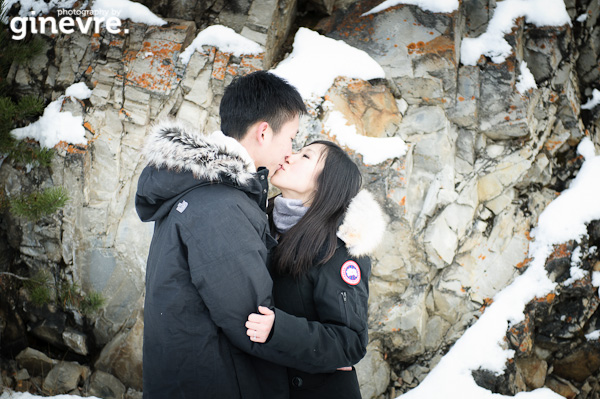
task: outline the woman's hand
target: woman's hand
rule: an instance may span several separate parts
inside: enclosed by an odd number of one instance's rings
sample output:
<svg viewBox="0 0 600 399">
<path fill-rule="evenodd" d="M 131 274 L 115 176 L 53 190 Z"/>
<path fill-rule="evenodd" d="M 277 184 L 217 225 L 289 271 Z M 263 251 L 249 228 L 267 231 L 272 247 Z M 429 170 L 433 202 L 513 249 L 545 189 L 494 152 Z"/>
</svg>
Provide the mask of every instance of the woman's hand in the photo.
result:
<svg viewBox="0 0 600 399">
<path fill-rule="evenodd" d="M 253 313 L 249 315 L 248 320 L 245 324 L 247 328 L 247 334 L 250 338 L 251 341 L 259 343 L 265 343 L 268 338 L 274 323 L 275 315 L 273 311 L 266 307 L 260 306 L 259 305 L 258 310 L 261 314 Z"/>
</svg>

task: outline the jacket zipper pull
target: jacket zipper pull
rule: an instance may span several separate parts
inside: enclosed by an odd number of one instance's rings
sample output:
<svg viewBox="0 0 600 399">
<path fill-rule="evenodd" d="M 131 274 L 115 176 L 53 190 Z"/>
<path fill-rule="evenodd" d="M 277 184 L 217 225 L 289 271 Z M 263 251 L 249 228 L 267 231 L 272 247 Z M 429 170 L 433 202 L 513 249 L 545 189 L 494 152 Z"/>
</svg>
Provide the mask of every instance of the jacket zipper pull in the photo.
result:
<svg viewBox="0 0 600 399">
<path fill-rule="evenodd" d="M 347 293 L 345 292 L 341 292 L 342 297 L 344 302 L 347 302 Z"/>
</svg>

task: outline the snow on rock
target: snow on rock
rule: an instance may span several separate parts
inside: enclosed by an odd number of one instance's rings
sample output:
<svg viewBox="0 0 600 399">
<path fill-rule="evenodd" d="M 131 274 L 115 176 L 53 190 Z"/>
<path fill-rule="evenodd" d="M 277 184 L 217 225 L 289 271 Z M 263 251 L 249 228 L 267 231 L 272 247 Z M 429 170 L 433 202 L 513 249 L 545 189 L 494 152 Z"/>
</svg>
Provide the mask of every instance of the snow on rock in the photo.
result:
<svg viewBox="0 0 600 399">
<path fill-rule="evenodd" d="M 74 84 L 67 88 L 65 92 L 65 96 L 73 97 L 81 100 L 91 98 L 92 90 L 88 88 L 84 82 L 80 82 L 75 84 Z"/>
<path fill-rule="evenodd" d="M 31 394 L 27 392 L 16 392 L 5 390 L 0 397 L 0 399 L 28 399 L 49 398 L 45 396 L 44 397 Z M 80 396 L 72 395 L 68 395 L 58 395 L 50 397 L 56 399 L 66 399 L 81 398 Z M 87 396 L 88 399 L 99 399 L 99 398 L 91 396 Z"/>
<path fill-rule="evenodd" d="M 72 97 L 79 99 L 85 99 L 90 97 L 91 91 L 82 81 L 67 88 L 65 94 L 49 104 L 45 109 L 42 116 L 35 122 L 22 128 L 12 129 L 11 134 L 14 138 L 19 139 L 29 138 L 38 141 L 42 147 L 51 148 L 58 144 L 61 140 L 71 144 L 86 144 L 85 133 L 82 116 L 75 116 L 70 112 L 61 112 L 63 101 L 72 101 L 65 98 Z"/>
<path fill-rule="evenodd" d="M 600 90 L 596 89 L 594 89 L 592 94 L 592 98 L 588 100 L 585 104 L 581 105 L 582 110 L 583 109 L 590 110 L 592 109 L 599 104 L 600 104 Z"/>
<path fill-rule="evenodd" d="M 390 158 L 401 157 L 406 153 L 407 147 L 404 141 L 398 137 L 378 138 L 365 136 L 358 134 L 354 125 L 348 125 L 344 116 L 341 112 L 331 110 L 333 104 L 326 101 L 323 105 L 323 107 L 330 110 L 324 122 L 325 131 L 335 138 L 340 145 L 345 146 L 355 151 L 363 156 L 363 162 L 368 165 L 374 165 L 379 164 Z"/>
<path fill-rule="evenodd" d="M 184 64 L 187 64 L 195 50 L 203 51 L 201 47 L 205 45 L 218 47 L 221 52 L 230 53 L 234 55 L 239 56 L 246 54 L 259 54 L 265 50 L 257 43 L 237 33 L 233 29 L 220 25 L 212 25 L 201 31 L 188 47 L 181 53 L 180 58 Z"/>
<path fill-rule="evenodd" d="M 525 94 L 528 90 L 534 88 L 538 88 L 533 75 L 530 70 L 529 70 L 525 61 L 522 61 L 520 65 L 520 71 L 521 73 L 518 79 L 516 86 L 517 91 L 522 94 Z"/>
<path fill-rule="evenodd" d="M 494 63 L 502 63 L 512 52 L 512 48 L 503 36 L 511 31 L 517 18 L 524 17 L 527 23 L 531 23 L 537 26 L 561 26 L 566 24 L 571 25 L 570 18 L 566 10 L 563 0 L 506 0 L 497 3 L 493 17 L 489 22 L 486 32 L 476 38 L 464 38 L 461 47 L 461 62 L 465 65 L 475 65 L 482 54 L 491 58 Z"/>
<path fill-rule="evenodd" d="M 77 0 L 49 0 L 45 1 L 33 0 L 4 0 L 3 5 L 3 10 L 10 10 L 16 3 L 20 3 L 19 16 L 24 17 L 46 15 L 54 8 L 69 9 L 73 7 Z M 4 17 L 3 22 L 8 24 L 8 19 Z"/>
<path fill-rule="evenodd" d="M 524 320 L 524 309 L 527 303 L 536 297 L 541 297 L 552 291 L 556 284 L 549 279 L 544 267 L 547 257 L 551 254 L 553 245 L 572 240 L 578 241 L 587 233 L 586 224 L 600 218 L 600 202 L 596 200 L 600 195 L 600 187 L 597 183 L 597 177 L 600 173 L 600 156 L 595 155 L 594 146 L 590 139 L 586 137 L 580 143 L 577 150 L 585 157 L 585 161 L 569 188 L 547 206 L 540 216 L 538 224 L 531 234 L 536 240 L 530 244 L 529 254 L 532 260 L 527 270 L 510 285 L 495 296 L 493 302 L 475 324 L 469 328 L 419 386 L 399 397 L 403 399 L 418 399 L 440 397 L 448 399 L 498 399 L 511 397 L 493 393 L 477 385 L 472 377 L 472 371 L 481 368 L 499 374 L 504 371 L 506 361 L 514 356 L 514 351 L 502 349 L 501 344 L 510 325 Z M 561 399 L 561 396 L 546 388 L 541 388 L 528 392 L 521 392 L 513 397 L 517 399 Z M 600 285 L 600 275 L 595 272 L 593 276 L 594 285 Z"/>
<path fill-rule="evenodd" d="M 425 10 L 437 13 L 451 13 L 457 10 L 459 5 L 458 0 L 387 0 L 360 16 L 366 16 L 370 14 L 375 14 L 400 4 L 416 5 Z"/>
<path fill-rule="evenodd" d="M 349 45 L 342 41 L 329 38 L 306 28 L 300 28 L 295 36 L 292 53 L 276 67 L 271 72 L 285 79 L 297 88 L 304 100 L 312 100 L 323 96 L 333 83 L 336 77 L 341 76 L 366 80 L 386 77 L 382 67 L 365 52 Z"/>
<path fill-rule="evenodd" d="M 91 8 L 93 10 L 97 11 L 106 10 L 111 11 L 106 15 L 111 16 L 115 16 L 121 19 L 128 19 L 134 22 L 149 25 L 161 26 L 167 24 L 167 22 L 153 13 L 145 5 L 128 0 L 95 0 Z"/>
</svg>

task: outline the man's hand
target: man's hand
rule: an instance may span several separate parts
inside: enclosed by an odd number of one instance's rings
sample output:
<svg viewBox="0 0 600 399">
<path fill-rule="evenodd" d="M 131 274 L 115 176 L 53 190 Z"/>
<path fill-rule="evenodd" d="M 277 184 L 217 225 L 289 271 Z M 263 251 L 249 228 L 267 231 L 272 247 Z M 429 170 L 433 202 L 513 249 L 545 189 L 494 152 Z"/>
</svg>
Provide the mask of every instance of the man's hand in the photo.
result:
<svg viewBox="0 0 600 399">
<path fill-rule="evenodd" d="M 247 334 L 250 338 L 251 341 L 259 343 L 265 343 L 268 338 L 274 323 L 275 315 L 273 311 L 266 307 L 260 306 L 259 305 L 258 310 L 261 314 L 253 313 L 249 315 L 248 320 L 245 324 L 247 330 Z"/>
</svg>

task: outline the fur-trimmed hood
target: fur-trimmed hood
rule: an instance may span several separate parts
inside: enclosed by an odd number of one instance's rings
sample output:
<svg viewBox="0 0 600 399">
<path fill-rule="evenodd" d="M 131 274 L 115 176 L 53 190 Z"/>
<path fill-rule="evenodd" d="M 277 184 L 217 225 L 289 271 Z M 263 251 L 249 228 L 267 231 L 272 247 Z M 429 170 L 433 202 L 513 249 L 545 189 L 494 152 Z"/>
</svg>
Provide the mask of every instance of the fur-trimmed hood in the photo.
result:
<svg viewBox="0 0 600 399">
<path fill-rule="evenodd" d="M 209 135 L 205 135 L 179 121 L 168 119 L 154 125 L 144 148 L 144 153 L 149 165 L 158 168 L 165 168 L 179 172 L 184 171 L 190 171 L 197 180 L 219 181 L 225 176 L 241 186 L 251 179 L 256 171 L 254 163 L 245 148 L 236 140 L 217 131 Z"/>
<path fill-rule="evenodd" d="M 142 221 L 151 221 L 158 220 L 165 216 L 183 195 L 196 187 L 217 182 L 236 187 L 262 203 L 263 189 L 258 181 L 254 163 L 244 147 L 236 140 L 218 131 L 209 135 L 205 135 L 179 121 L 168 119 L 154 125 L 148 137 L 143 152 L 148 164 L 140 176 L 136 196 L 136 209 Z"/>
<path fill-rule="evenodd" d="M 366 190 L 361 190 L 351 202 L 347 210 L 342 223 L 338 229 L 337 236 L 345 243 L 349 253 L 353 256 L 364 256 L 372 253 L 382 240 L 386 228 L 386 224 L 383 212 L 371 193 Z"/>
</svg>

